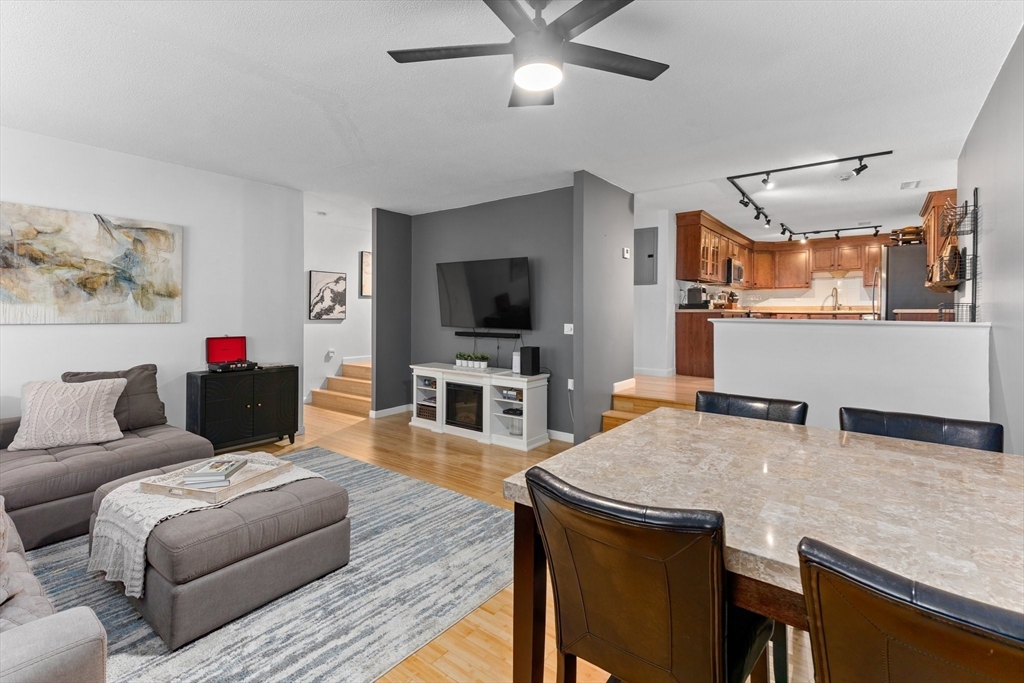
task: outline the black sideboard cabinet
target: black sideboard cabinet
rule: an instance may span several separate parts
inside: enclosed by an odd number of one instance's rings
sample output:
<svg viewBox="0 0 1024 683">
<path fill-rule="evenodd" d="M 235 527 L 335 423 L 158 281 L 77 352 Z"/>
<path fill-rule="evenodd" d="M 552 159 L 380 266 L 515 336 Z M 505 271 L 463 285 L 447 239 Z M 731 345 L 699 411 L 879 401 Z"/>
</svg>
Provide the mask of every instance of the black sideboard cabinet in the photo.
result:
<svg viewBox="0 0 1024 683">
<path fill-rule="evenodd" d="M 187 401 L 186 430 L 209 439 L 216 449 L 281 439 L 287 436 L 292 444 L 298 428 L 299 392 L 297 366 L 291 365 L 244 371 L 224 372 L 195 371 L 187 373 Z"/>
</svg>

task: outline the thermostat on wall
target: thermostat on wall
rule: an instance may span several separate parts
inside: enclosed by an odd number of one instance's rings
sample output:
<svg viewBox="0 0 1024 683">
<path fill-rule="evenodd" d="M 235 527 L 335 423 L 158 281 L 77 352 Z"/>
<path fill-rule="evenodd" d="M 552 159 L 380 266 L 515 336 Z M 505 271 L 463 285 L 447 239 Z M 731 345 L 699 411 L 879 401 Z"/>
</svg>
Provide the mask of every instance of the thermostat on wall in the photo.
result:
<svg viewBox="0 0 1024 683">
<path fill-rule="evenodd" d="M 625 259 L 629 259 L 630 257 L 630 248 L 626 247 L 625 246 L 622 250 L 622 258 Z"/>
</svg>

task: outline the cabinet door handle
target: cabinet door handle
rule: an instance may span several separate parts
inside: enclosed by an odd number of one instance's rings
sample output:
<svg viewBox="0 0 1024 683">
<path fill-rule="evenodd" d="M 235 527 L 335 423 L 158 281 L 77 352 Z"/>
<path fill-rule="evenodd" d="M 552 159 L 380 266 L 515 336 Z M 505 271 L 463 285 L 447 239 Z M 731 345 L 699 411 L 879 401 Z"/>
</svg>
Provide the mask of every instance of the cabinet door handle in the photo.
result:
<svg viewBox="0 0 1024 683">
<path fill-rule="evenodd" d="M 246 408 L 247 406 L 247 410 L 248 409 L 252 407 L 251 404 L 247 404 Z"/>
<path fill-rule="evenodd" d="M 261 407 L 262 405 L 261 403 L 257 403 L 257 407 Z"/>
</svg>

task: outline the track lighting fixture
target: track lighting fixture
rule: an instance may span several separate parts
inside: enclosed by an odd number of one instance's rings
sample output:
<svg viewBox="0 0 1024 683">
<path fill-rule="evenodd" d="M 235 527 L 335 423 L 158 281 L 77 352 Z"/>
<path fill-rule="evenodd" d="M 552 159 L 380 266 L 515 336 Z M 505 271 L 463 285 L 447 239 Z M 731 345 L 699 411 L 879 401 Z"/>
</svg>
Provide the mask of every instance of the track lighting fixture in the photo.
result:
<svg viewBox="0 0 1024 683">
<path fill-rule="evenodd" d="M 763 215 L 761 210 L 758 208 L 756 208 L 755 215 L 755 220 L 760 220 L 761 216 Z"/>
<path fill-rule="evenodd" d="M 787 231 L 783 224 L 782 230 L 780 232 L 781 235 L 785 236 L 785 235 Z"/>
<path fill-rule="evenodd" d="M 837 230 L 835 234 L 835 236 L 836 240 L 840 240 L 840 234 L 838 230 Z"/>
<path fill-rule="evenodd" d="M 744 195 L 739 201 L 740 205 L 744 207 L 748 207 L 750 206 L 750 202 Z"/>
<path fill-rule="evenodd" d="M 874 230 L 873 236 L 876 237 L 879 235 L 879 228 L 876 227 Z"/>
<path fill-rule="evenodd" d="M 766 173 L 765 178 L 761 181 L 765 188 L 766 189 L 772 189 L 774 186 L 774 182 L 770 180 L 770 173 Z"/>
<path fill-rule="evenodd" d="M 766 220 L 764 226 L 765 229 L 770 229 L 771 227 L 771 219 L 766 216 Z"/>
<path fill-rule="evenodd" d="M 787 241 L 793 241 L 793 235 L 792 232 L 789 236 Z"/>
<path fill-rule="evenodd" d="M 808 239 L 806 234 L 803 234 L 800 241 L 801 244 L 806 244 L 807 240 Z"/>
<path fill-rule="evenodd" d="M 859 166 L 853 169 L 853 173 L 858 176 L 869 167 L 863 162 L 863 157 L 858 158 Z"/>
</svg>

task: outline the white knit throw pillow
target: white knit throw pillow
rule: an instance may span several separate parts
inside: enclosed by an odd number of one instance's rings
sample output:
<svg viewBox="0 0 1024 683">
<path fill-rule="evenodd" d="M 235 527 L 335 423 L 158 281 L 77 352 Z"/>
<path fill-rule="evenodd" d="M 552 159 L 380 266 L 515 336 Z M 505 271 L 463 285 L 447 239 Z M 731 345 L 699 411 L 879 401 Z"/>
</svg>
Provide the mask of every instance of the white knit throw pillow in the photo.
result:
<svg viewBox="0 0 1024 683">
<path fill-rule="evenodd" d="M 21 422 L 9 450 L 45 449 L 82 444 L 94 444 L 121 439 L 122 435 L 113 412 L 115 405 L 128 381 L 122 378 L 76 383 L 45 381 L 29 382 L 22 386 Z"/>
</svg>

